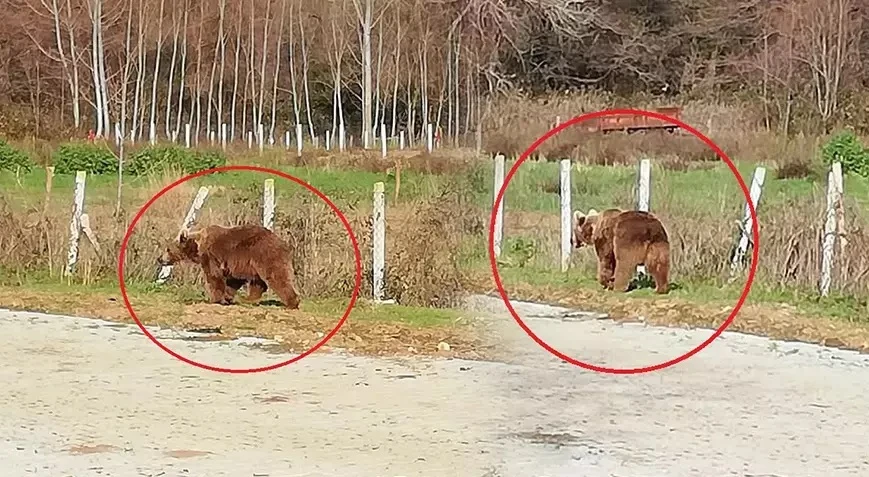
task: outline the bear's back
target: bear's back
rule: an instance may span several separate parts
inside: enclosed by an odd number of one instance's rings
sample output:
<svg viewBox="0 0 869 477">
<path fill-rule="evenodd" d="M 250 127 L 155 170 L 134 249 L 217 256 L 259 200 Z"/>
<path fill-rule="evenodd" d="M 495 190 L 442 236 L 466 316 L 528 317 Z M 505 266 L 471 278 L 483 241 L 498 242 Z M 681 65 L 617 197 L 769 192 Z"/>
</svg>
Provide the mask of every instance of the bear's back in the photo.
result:
<svg viewBox="0 0 869 477">
<path fill-rule="evenodd" d="M 652 214 L 644 211 L 631 210 L 619 214 L 614 220 L 614 227 L 618 236 L 623 239 L 640 242 L 668 242 L 668 236 L 666 231 L 659 219 Z"/>
<path fill-rule="evenodd" d="M 200 249 L 205 249 L 216 255 L 224 255 L 244 253 L 278 253 L 282 254 L 288 252 L 286 245 L 270 230 L 259 225 L 247 224 L 239 226 L 227 227 L 213 225 L 206 227 L 201 233 Z"/>
</svg>

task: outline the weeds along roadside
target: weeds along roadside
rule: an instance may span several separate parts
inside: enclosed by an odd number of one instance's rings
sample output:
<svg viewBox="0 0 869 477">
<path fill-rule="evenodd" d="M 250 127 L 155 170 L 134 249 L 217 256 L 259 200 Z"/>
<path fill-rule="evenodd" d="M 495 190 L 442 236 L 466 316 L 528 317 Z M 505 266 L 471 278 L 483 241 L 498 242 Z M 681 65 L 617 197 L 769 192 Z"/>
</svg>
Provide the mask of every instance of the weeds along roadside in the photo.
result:
<svg viewBox="0 0 869 477">
<path fill-rule="evenodd" d="M 285 164 L 333 179 L 312 184 L 330 189 L 330 196 L 347 216 L 359 239 L 363 266 L 363 296 L 370 296 L 371 186 L 376 179 L 387 183 L 387 295 L 405 305 L 452 306 L 465 290 L 492 288 L 491 276 L 481 281 L 488 267 L 487 228 L 492 195 L 490 162 L 477 160 L 468 152 L 442 151 L 433 155 L 408 151 L 400 161 L 380 159 L 379 152 L 343 154 L 305 153 L 300 158 L 282 151 L 254 159 L 231 150 L 232 163 Z M 737 235 L 733 221 L 740 217 L 743 204 L 735 182 L 720 165 L 685 151 L 656 162 L 653 209 L 666 223 L 673 239 L 673 277 L 682 285 L 725 286 L 729 277 L 728 257 Z M 762 253 L 755 287 L 779 292 L 786 301 L 788 292 L 810 294 L 816 285 L 819 263 L 818 242 L 824 204 L 823 182 L 798 166 L 778 166 L 776 170 L 799 177 L 768 182 L 761 208 Z M 556 269 L 560 252 L 557 164 L 528 162 L 521 170 L 507 194 L 505 252 L 500 266 L 510 280 L 563 283 Z M 66 261 L 70 189 L 57 188 L 44 217 L 41 212 L 42 197 L 37 170 L 19 175 L 26 198 L 5 186 L 0 207 L 0 264 L 6 277 L 48 276 L 57 280 Z M 326 297 L 348 297 L 353 283 L 353 256 L 344 228 L 327 206 L 299 186 L 297 195 L 278 190 L 275 230 L 293 244 L 302 293 Z M 185 183 L 156 202 L 142 220 L 128 250 L 127 277 L 132 283 L 148 283 L 157 271 L 154 260 L 168 238 L 172 237 L 199 183 L 207 183 L 205 178 L 197 184 Z M 124 220 L 113 219 L 114 203 L 113 177 L 89 178 L 86 210 L 105 250 L 117 250 L 134 208 L 182 173 L 172 169 L 129 180 L 124 191 Z M 591 164 L 619 162 L 602 153 L 579 160 L 584 169 L 573 174 L 574 202 L 578 208 L 615 206 L 632 207 L 634 172 L 630 165 L 597 167 Z M 859 191 L 846 195 L 849 210 L 859 211 L 848 215 L 848 246 L 839 257 L 834 280 L 841 294 L 863 302 L 868 294 L 866 216 L 860 214 Z M 230 224 L 261 221 L 261 176 L 238 186 L 217 178 L 198 222 Z M 75 281 L 85 285 L 115 279 L 116 253 L 96 253 L 83 241 Z M 574 252 L 572 277 L 594 275 L 594 258 L 586 251 Z M 193 267 L 176 267 L 173 283 L 180 286 L 201 286 L 199 275 Z M 626 157 L 644 144 L 616 137 L 602 146 Z M 709 185 L 732 183 L 718 194 L 691 192 L 686 182 L 700 180 Z M 4 184 L 16 184 L 16 177 L 7 170 Z M 393 200 L 396 181 L 401 183 L 399 200 Z M 361 172 L 371 174 L 364 180 L 352 180 Z M 651 136 L 641 139 L 651 144 L 662 139 Z M 742 175 L 750 182 L 751 164 Z"/>
</svg>

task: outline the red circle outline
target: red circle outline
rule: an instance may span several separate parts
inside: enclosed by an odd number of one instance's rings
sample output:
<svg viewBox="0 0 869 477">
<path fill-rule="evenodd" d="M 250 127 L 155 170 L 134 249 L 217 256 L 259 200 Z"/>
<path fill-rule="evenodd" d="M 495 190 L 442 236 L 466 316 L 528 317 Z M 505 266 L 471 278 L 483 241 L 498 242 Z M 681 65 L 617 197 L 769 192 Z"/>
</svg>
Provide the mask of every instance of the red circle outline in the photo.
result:
<svg viewBox="0 0 869 477">
<path fill-rule="evenodd" d="M 156 194 L 140 209 L 131 222 L 123 239 L 120 249 L 118 271 L 120 288 L 126 308 L 139 327 L 148 338 L 164 351 L 179 360 L 200 368 L 219 372 L 245 374 L 273 370 L 295 362 L 316 351 L 335 335 L 344 324 L 355 305 L 361 286 L 362 273 L 361 256 L 358 242 L 350 224 L 344 215 L 326 195 L 306 182 L 291 175 L 278 170 L 256 166 L 242 165 L 232 165 L 203 170 L 183 177 L 165 187 Z M 278 176 L 292 181 L 303 186 L 312 192 L 325 202 L 332 209 L 342 222 L 347 231 L 354 249 L 356 271 L 354 290 L 347 308 L 339 322 L 332 330 L 310 349 L 300 355 L 283 362 L 257 368 L 223 368 L 200 363 L 185 357 L 173 351 L 161 343 L 146 329 L 136 315 L 127 295 L 124 273 L 125 256 L 128 242 L 137 223 L 150 206 L 163 195 L 173 188 L 194 178 L 214 173 L 233 170 L 243 170 L 261 172 Z"/>
<path fill-rule="evenodd" d="M 718 337 L 732 322 L 743 305 L 751 288 L 756 271 L 759 255 L 759 231 L 756 210 L 750 198 L 749 189 L 731 160 L 722 149 L 710 139 L 694 128 L 680 120 L 660 113 L 638 109 L 610 109 L 580 115 L 555 127 L 539 138 L 522 154 L 508 172 L 494 202 L 489 225 L 489 256 L 494 279 L 500 295 L 511 314 L 522 329 L 540 346 L 561 359 L 588 370 L 611 374 L 636 374 L 664 369 L 687 359 L 702 350 Z M 736 305 L 725 322 L 716 329 L 712 336 L 693 349 L 682 355 L 660 364 L 638 368 L 608 368 L 583 362 L 570 357 L 553 348 L 537 336 L 523 321 L 512 306 L 502 283 L 498 268 L 494 247 L 494 236 L 496 215 L 505 194 L 506 189 L 518 168 L 543 142 L 568 127 L 586 120 L 607 116 L 625 115 L 638 114 L 675 124 L 702 140 L 728 165 L 745 195 L 752 221 L 753 252 L 752 262 L 746 283 Z"/>
</svg>

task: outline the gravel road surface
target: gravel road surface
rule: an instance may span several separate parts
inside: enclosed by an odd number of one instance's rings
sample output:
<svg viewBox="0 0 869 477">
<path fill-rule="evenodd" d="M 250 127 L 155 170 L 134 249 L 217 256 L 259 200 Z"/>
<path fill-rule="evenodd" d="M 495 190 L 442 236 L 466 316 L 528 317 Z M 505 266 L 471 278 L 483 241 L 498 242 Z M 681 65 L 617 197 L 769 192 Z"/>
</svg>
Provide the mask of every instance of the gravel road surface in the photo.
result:
<svg viewBox="0 0 869 477">
<path fill-rule="evenodd" d="M 387 360 L 320 352 L 278 370 L 246 376 L 205 371 L 174 359 L 154 345 L 137 327 L 90 319 L 0 310 L 0 361 L 0 459 L 3 476 L 159 476 L 163 477 L 430 476 L 491 477 L 785 476 L 832 477 L 869 474 L 869 357 L 856 353 L 727 333 L 693 358 L 665 370 L 642 375 L 602 375 L 565 363 L 536 345 L 514 322 L 498 298 L 474 297 L 468 306 L 493 326 L 492 336 L 511 356 L 497 362 L 437 359 Z M 564 353 L 594 364 L 618 367 L 644 366 L 674 358 L 707 338 L 710 332 L 621 325 L 598 319 L 561 318 L 565 309 L 513 302 L 536 334 Z M 213 365 L 231 367 L 260 366 L 289 358 L 258 349 L 249 342 L 206 342 L 185 340 L 161 331 L 162 342 L 184 356 Z"/>
</svg>

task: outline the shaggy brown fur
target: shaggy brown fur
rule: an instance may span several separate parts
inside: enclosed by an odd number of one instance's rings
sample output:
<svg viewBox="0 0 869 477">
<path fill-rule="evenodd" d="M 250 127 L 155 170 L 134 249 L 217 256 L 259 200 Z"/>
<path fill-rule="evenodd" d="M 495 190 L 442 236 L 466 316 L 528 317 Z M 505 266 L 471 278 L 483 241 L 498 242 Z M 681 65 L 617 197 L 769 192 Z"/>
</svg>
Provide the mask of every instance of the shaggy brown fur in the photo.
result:
<svg viewBox="0 0 869 477">
<path fill-rule="evenodd" d="M 158 261 L 162 265 L 171 265 L 183 261 L 195 263 L 201 266 L 212 302 L 227 305 L 231 303 L 236 293 L 244 284 L 248 284 L 248 301 L 258 301 L 270 286 L 287 308 L 298 309 L 300 300 L 294 286 L 294 273 L 290 249 L 271 230 L 255 225 L 246 225 L 231 227 L 213 225 L 195 233 L 182 232 L 176 241 L 170 243 Z"/>
<path fill-rule="evenodd" d="M 669 240 L 665 229 L 659 219 L 648 212 L 636 211 L 625 211 L 613 208 L 598 213 L 592 209 L 586 216 L 579 211 L 574 212 L 574 228 L 571 240 L 577 249 L 585 245 L 594 245 L 598 260 L 598 280 L 605 288 L 623 291 L 627 291 L 631 279 L 637 266 L 644 265 L 655 281 L 656 293 L 664 294 L 669 291 Z"/>
</svg>

